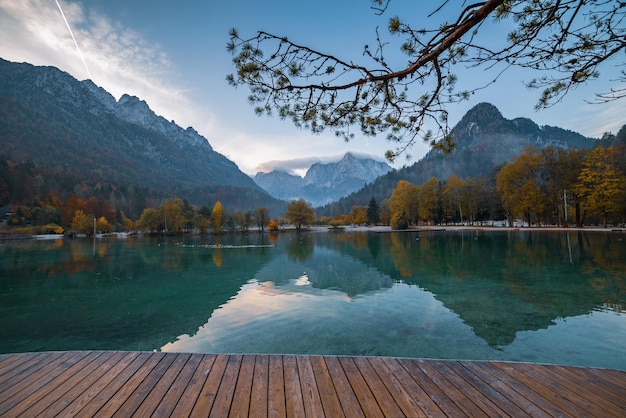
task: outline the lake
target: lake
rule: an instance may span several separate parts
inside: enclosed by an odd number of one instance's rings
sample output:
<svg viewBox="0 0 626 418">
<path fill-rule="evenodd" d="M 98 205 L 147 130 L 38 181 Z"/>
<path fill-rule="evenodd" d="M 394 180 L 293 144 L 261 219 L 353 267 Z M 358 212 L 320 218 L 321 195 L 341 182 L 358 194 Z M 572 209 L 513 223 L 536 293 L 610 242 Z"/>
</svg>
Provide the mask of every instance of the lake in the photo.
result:
<svg viewBox="0 0 626 418">
<path fill-rule="evenodd" d="M 284 232 L 277 235 L 261 234 L 114 239 L 41 240 L 0 242 L 0 353 L 60 350 L 153 350 L 210 353 L 275 353 L 352 355 L 523 361 L 626 369 L 626 235 L 620 232 L 459 230 L 379 233 L 347 231 Z"/>
</svg>

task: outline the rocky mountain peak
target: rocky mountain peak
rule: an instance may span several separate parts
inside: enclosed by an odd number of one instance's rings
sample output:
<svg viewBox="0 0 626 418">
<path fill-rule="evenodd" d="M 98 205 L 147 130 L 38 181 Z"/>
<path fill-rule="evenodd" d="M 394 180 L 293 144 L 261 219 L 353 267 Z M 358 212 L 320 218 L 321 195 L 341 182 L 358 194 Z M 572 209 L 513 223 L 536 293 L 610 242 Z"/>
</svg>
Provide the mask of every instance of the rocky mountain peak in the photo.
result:
<svg viewBox="0 0 626 418">
<path fill-rule="evenodd" d="M 333 201 L 357 191 L 366 184 L 387 173 L 393 169 L 387 164 L 368 157 L 360 156 L 347 152 L 339 161 L 328 163 L 317 162 L 311 165 L 304 178 L 277 171 L 273 171 L 269 173 L 256 173 L 255 182 L 274 197 L 286 200 L 298 198 L 303 198 L 315 206 L 320 206 Z"/>
</svg>

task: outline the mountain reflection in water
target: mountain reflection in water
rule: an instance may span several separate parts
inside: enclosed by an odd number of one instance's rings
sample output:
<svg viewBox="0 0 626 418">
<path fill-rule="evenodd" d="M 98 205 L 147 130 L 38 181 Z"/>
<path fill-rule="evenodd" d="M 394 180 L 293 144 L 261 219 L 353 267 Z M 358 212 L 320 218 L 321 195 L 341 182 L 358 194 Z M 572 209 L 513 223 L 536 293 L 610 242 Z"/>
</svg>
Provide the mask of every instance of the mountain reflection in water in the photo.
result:
<svg viewBox="0 0 626 418">
<path fill-rule="evenodd" d="M 273 236 L 255 234 L 212 237 L 119 240 L 31 241 L 0 245 L 0 312 L 2 316 L 0 352 L 83 349 L 153 350 L 204 352 L 295 353 L 518 360 L 598 366 L 626 369 L 626 314 L 622 311 L 626 297 L 626 244 L 621 233 L 514 231 L 456 231 L 387 233 L 345 232 L 283 233 Z"/>
</svg>

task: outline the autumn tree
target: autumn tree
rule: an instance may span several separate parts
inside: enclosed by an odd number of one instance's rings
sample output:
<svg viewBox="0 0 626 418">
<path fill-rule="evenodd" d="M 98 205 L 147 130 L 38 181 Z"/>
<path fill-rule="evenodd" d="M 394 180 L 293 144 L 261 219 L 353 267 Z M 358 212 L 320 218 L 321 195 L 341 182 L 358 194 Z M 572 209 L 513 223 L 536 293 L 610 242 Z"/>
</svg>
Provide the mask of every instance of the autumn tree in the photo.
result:
<svg viewBox="0 0 626 418">
<path fill-rule="evenodd" d="M 446 219 L 455 222 L 459 221 L 463 223 L 463 219 L 468 217 L 469 213 L 469 204 L 470 198 L 468 194 L 468 185 L 466 181 L 453 174 L 444 186 L 442 192 L 442 206 Z"/>
<path fill-rule="evenodd" d="M 193 217 L 192 219 L 192 223 L 194 227 L 195 228 L 201 233 L 199 234 L 204 234 L 207 230 L 210 225 L 210 220 L 198 212 L 196 212 Z"/>
<path fill-rule="evenodd" d="M 501 220 L 505 217 L 500 196 L 496 190 L 495 179 L 489 179 L 482 176 L 477 178 L 469 178 L 466 180 L 468 189 L 467 192 L 468 198 L 467 202 L 468 220 L 472 224 L 477 221 L 492 220 Z"/>
<path fill-rule="evenodd" d="M 103 215 L 96 220 L 96 230 L 100 232 L 101 233 L 105 233 L 113 231 L 113 227 L 109 221 Z"/>
<path fill-rule="evenodd" d="M 250 212 L 246 212 L 239 210 L 235 210 L 232 215 L 234 221 L 243 231 L 248 231 L 254 220 L 252 215 Z"/>
<path fill-rule="evenodd" d="M 261 206 L 256 209 L 255 214 L 255 220 L 257 227 L 261 230 L 259 231 L 263 232 L 265 227 L 269 225 L 268 224 L 270 219 L 269 211 L 266 206 Z"/>
<path fill-rule="evenodd" d="M 160 211 L 154 208 L 147 208 L 142 211 L 142 213 L 140 217 L 136 224 L 138 228 L 145 231 L 154 232 L 158 231 L 163 228 L 163 219 L 162 215 Z"/>
<path fill-rule="evenodd" d="M 401 211 L 394 212 L 392 216 L 390 222 L 391 229 L 402 230 L 408 229 L 409 223 L 408 216 L 404 210 L 399 210 Z"/>
<path fill-rule="evenodd" d="M 81 210 L 85 214 L 90 213 L 86 203 L 83 199 L 78 198 L 76 194 L 72 192 L 72 195 L 68 199 L 65 204 L 62 211 L 62 219 L 64 225 L 71 225 L 72 220 L 77 210 Z"/>
<path fill-rule="evenodd" d="M 361 225 L 367 223 L 367 207 L 363 206 L 356 206 L 356 205 L 351 208 L 350 215 L 351 222 L 357 225 Z"/>
<path fill-rule="evenodd" d="M 541 158 L 538 152 L 531 148 L 526 150 L 512 162 L 505 165 L 497 175 L 497 181 L 496 186 L 502 197 L 503 204 L 508 213 L 509 225 L 512 225 L 513 217 L 520 217 L 527 221 L 529 228 L 534 217 L 540 224 L 545 204 L 545 195 L 541 188 L 540 166 Z"/>
<path fill-rule="evenodd" d="M 626 199 L 626 177 L 623 173 L 616 169 L 615 162 L 615 156 L 613 148 L 596 147 L 587 157 L 583 162 L 583 166 L 578 179 L 579 181 L 576 187 L 576 191 L 583 199 L 585 209 L 590 212 L 601 216 L 604 226 L 607 227 L 610 216 L 619 212 Z"/>
<path fill-rule="evenodd" d="M 275 219 L 270 219 L 270 221 L 268 223 L 268 231 L 273 232 L 275 232 L 279 230 L 279 222 Z"/>
<path fill-rule="evenodd" d="M 385 199 L 381 201 L 379 209 L 380 209 L 380 221 L 382 224 L 389 225 L 389 224 L 391 220 L 390 199 Z"/>
<path fill-rule="evenodd" d="M 546 193 L 548 210 L 557 225 L 567 224 L 570 216 L 572 216 L 576 219 L 578 226 L 580 223 L 580 207 L 579 200 L 575 192 L 575 186 L 578 181 L 578 176 L 582 167 L 582 162 L 588 151 L 586 150 L 549 147 L 541 150 L 541 168 L 543 183 L 543 187 Z M 568 211 L 569 202 L 573 202 L 574 206 L 575 212 L 570 215 Z"/>
<path fill-rule="evenodd" d="M 420 187 L 418 195 L 419 207 L 419 217 L 434 224 L 439 224 L 441 216 L 441 188 L 439 180 L 433 177 Z"/>
<path fill-rule="evenodd" d="M 178 233 L 182 232 L 183 227 L 188 221 L 183 214 L 183 210 L 184 204 L 182 199 L 178 198 L 171 198 L 164 202 L 160 207 L 163 217 L 163 221 L 166 232 Z"/>
<path fill-rule="evenodd" d="M 94 232 L 94 219 L 93 215 L 87 215 L 83 210 L 77 209 L 71 221 L 71 229 L 77 232 L 89 235 L 92 235 Z"/>
<path fill-rule="evenodd" d="M 223 217 L 224 213 L 221 202 L 217 201 L 214 206 L 211 213 L 211 223 L 213 230 L 215 234 L 220 234 L 222 231 L 223 221 Z"/>
<path fill-rule="evenodd" d="M 315 218 L 315 213 L 312 208 L 310 204 L 303 199 L 296 200 L 289 201 L 286 211 L 285 216 L 288 222 L 295 226 L 298 231 L 302 226 L 311 224 Z"/>
<path fill-rule="evenodd" d="M 409 224 L 417 222 L 419 214 L 418 211 L 418 197 L 419 187 L 405 180 L 400 180 L 393 191 L 389 200 L 390 217 L 391 221 L 399 216 L 400 213 L 404 212 L 404 216 L 407 220 Z"/>
<path fill-rule="evenodd" d="M 251 36 L 240 36 L 238 29 L 231 29 L 227 49 L 232 53 L 235 72 L 226 77 L 232 86 L 247 86 L 251 92 L 249 99 L 258 115 L 276 115 L 318 134 L 328 128 L 348 141 L 355 136 L 350 127 L 358 126 L 362 134 L 372 136 L 383 134 L 396 146 L 386 154 L 391 161 L 419 139 L 448 152 L 455 144 L 449 135 L 447 105 L 469 98 L 474 91 L 496 81 L 500 73 L 514 67 L 522 68 L 531 78 L 526 85 L 541 90 L 536 107 L 540 109 L 556 104 L 572 89 L 600 77 L 600 67 L 624 64 L 624 49 L 626 45 L 625 2 L 602 0 L 487 0 L 470 4 L 441 0 L 437 6 L 427 2 L 414 2 L 414 12 L 406 19 L 396 16 L 387 19 L 387 34 L 375 28 L 376 42 L 365 46 L 352 57 L 342 57 L 316 50 L 284 36 L 261 31 Z M 625 70 L 613 82 L 618 88 L 598 93 L 600 103 L 626 97 L 626 90 L 621 84 L 626 78 Z M 384 16 L 392 0 L 370 0 L 375 13 Z M 478 72 L 494 69 L 495 76 L 479 82 L 472 81 L 472 71 Z M 468 80 L 459 80 L 459 71 L 469 70 Z M 407 20 L 420 17 L 431 27 Z M 425 127 L 435 126 L 435 133 Z"/>
</svg>

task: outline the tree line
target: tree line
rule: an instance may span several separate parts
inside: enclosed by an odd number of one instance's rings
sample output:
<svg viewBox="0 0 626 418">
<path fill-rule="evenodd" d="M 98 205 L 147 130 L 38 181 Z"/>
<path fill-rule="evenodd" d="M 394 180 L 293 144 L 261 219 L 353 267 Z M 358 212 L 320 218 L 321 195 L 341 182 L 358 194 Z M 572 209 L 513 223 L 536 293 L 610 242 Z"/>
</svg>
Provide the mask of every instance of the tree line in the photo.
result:
<svg viewBox="0 0 626 418">
<path fill-rule="evenodd" d="M 69 230 L 87 234 L 117 231 L 139 231 L 176 234 L 191 231 L 220 233 L 226 230 L 248 230 L 255 225 L 260 231 L 277 230 L 287 223 L 298 229 L 313 223 L 335 226 L 355 224 L 385 224 L 399 230 L 413 225 L 470 224 L 498 221 L 513 226 L 522 223 L 526 225 L 624 225 L 626 221 L 626 140 L 613 140 L 610 146 L 599 146 L 591 150 L 567 149 L 550 147 L 540 150 L 529 148 L 511 162 L 495 169 L 490 176 L 461 178 L 454 175 L 444 181 L 434 177 L 419 186 L 399 179 L 389 197 L 379 202 L 372 196 L 367 206 L 352 206 L 349 212 L 317 217 L 309 203 L 301 199 L 291 201 L 283 214 L 271 218 L 267 207 L 259 206 L 253 210 L 227 210 L 219 200 L 213 205 L 192 206 L 186 199 L 170 198 L 158 204 L 151 199 L 135 216 L 126 214 L 119 204 L 123 197 L 111 199 L 93 196 L 81 199 L 76 192 L 63 202 L 28 163 L 14 164 L 0 164 L 0 177 L 8 179 L 0 189 L 0 198 L 22 193 L 25 199 L 32 199 L 32 205 L 8 205 L 2 215 L 11 233 L 58 233 Z M 17 179 L 27 177 L 26 188 Z M 116 192 L 110 191 L 108 197 L 117 197 Z"/>
<path fill-rule="evenodd" d="M 247 231 L 254 226 L 261 232 L 268 231 L 276 231 L 288 224 L 298 229 L 311 224 L 315 218 L 314 210 L 309 203 L 301 199 L 289 202 L 285 213 L 272 219 L 267 207 L 261 206 L 249 211 L 236 210 L 228 211 L 219 200 L 214 205 L 192 206 L 187 200 L 179 198 L 169 198 L 158 206 L 144 208 L 139 217 L 134 220 L 128 217 L 122 210 L 113 208 L 108 200 L 91 197 L 87 199 L 79 198 L 74 192 L 65 203 L 49 191 L 45 198 L 36 197 L 32 206 L 21 205 L 12 207 L 11 211 L 3 214 L 8 228 L 3 232 L 31 234 L 63 233 L 70 231 L 75 233 L 89 235 L 121 231 L 167 234 L 180 234 L 190 232 L 219 234 L 225 231 Z"/>
<path fill-rule="evenodd" d="M 471 224 L 488 221 L 504 221 L 509 226 L 522 224 L 530 226 L 553 225 L 557 226 L 600 224 L 606 227 L 610 225 L 624 225 L 626 221 L 626 146 L 617 144 L 609 147 L 599 146 L 591 150 L 567 149 L 550 147 L 540 150 L 528 148 L 513 161 L 498 168 L 488 177 L 462 179 L 454 175 L 444 182 L 434 177 L 421 185 L 415 185 L 405 180 L 399 181 L 388 200 L 381 203 L 381 207 L 388 208 L 388 213 L 380 215 L 394 228 L 401 229 L 420 224 Z"/>
</svg>

